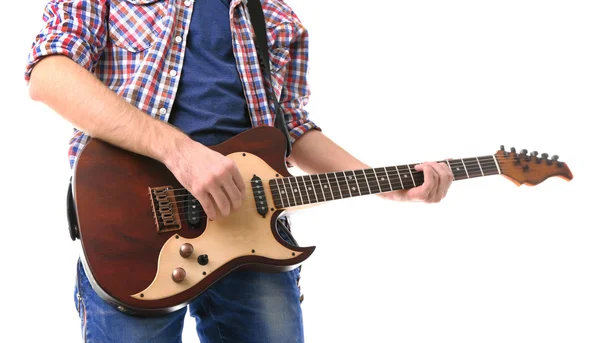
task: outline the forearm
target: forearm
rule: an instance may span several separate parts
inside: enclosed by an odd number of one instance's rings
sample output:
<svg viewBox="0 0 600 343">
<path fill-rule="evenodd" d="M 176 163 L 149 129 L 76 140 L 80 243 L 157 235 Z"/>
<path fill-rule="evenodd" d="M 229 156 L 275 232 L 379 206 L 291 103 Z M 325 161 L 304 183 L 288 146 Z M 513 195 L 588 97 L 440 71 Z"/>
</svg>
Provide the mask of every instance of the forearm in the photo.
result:
<svg viewBox="0 0 600 343">
<path fill-rule="evenodd" d="M 49 56 L 40 61 L 32 71 L 29 91 L 31 98 L 44 103 L 76 127 L 88 134 L 130 151 L 145 155 L 165 163 L 181 145 L 189 143 L 189 137 L 172 126 L 151 117 L 125 101 L 107 87 L 93 75 L 67 57 L 61 56 Z"/>
<path fill-rule="evenodd" d="M 308 173 L 320 173 L 347 170 L 369 168 L 369 166 L 357 159 L 318 130 L 311 130 L 302 136 L 294 143 L 291 156 L 288 158 L 289 162 Z"/>
</svg>

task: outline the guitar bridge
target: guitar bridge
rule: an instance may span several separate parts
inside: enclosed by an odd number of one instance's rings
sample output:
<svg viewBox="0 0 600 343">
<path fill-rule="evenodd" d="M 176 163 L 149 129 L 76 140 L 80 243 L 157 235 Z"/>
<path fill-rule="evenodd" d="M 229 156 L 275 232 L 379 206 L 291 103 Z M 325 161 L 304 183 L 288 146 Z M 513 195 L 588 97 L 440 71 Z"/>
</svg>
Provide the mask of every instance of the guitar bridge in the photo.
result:
<svg viewBox="0 0 600 343">
<path fill-rule="evenodd" d="M 179 230 L 182 228 L 177 203 L 177 199 L 173 190 L 173 187 L 169 186 L 163 186 L 161 187 L 149 188 L 149 192 L 151 204 L 157 230 L 159 233 Z"/>
</svg>

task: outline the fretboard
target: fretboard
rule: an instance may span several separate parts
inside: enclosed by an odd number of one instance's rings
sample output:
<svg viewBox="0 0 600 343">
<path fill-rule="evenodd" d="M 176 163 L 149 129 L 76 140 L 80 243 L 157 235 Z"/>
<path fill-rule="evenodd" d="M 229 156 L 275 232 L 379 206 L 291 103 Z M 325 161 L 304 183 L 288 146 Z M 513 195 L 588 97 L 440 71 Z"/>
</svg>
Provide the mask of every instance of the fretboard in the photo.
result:
<svg viewBox="0 0 600 343">
<path fill-rule="evenodd" d="M 359 196 L 368 195 L 398 190 L 405 190 L 422 185 L 424 181 L 424 173 L 414 170 L 415 164 L 346 171 L 279 178 L 269 180 L 269 185 L 277 209 L 288 208 Z M 501 174 L 500 166 L 493 155 L 488 156 L 451 160 L 439 161 L 447 164 L 454 174 L 454 180 L 461 180 L 485 176 Z"/>
</svg>

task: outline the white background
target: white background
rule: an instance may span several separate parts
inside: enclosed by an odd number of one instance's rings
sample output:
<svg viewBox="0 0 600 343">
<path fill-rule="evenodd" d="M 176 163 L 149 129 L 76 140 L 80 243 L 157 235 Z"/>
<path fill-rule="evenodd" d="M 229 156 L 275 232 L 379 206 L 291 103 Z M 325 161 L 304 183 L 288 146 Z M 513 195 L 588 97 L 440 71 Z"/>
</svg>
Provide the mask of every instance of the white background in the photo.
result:
<svg viewBox="0 0 600 343">
<path fill-rule="evenodd" d="M 376 197 L 343 200 L 293 215 L 294 231 L 301 245 L 317 245 L 316 253 L 303 265 L 302 282 L 306 342 L 600 342 L 600 237 L 598 219 L 598 159 L 597 117 L 599 113 L 600 69 L 598 2 L 586 1 L 439 1 L 289 1 L 311 33 L 311 116 L 331 138 L 365 162 L 378 166 L 493 154 L 501 144 L 560 155 L 576 176 L 570 183 L 554 177 L 535 187 L 517 187 L 500 176 L 456 182 L 444 202 L 434 205 L 386 202 Z M 40 27 L 44 0 L 7 2 L 3 11 L 2 96 L 2 243 L 0 260 L 3 319 L 0 342 L 80 341 L 79 320 L 72 301 L 77 245 L 68 238 L 63 204 L 69 173 L 67 154 L 70 125 L 43 105 L 29 100 L 22 76 L 28 48 Z M 184 342 L 197 342 L 191 318 L 186 322 Z"/>
</svg>

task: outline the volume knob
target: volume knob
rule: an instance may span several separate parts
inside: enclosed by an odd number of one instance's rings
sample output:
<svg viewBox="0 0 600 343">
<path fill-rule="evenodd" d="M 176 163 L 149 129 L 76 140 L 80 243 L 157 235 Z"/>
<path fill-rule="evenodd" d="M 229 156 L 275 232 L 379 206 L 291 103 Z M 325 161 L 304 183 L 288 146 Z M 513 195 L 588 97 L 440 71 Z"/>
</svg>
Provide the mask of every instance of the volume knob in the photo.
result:
<svg viewBox="0 0 600 343">
<path fill-rule="evenodd" d="M 179 250 L 180 255 L 184 258 L 187 258 L 191 256 L 194 250 L 194 248 L 190 243 L 186 243 L 182 245 Z"/>
<path fill-rule="evenodd" d="M 182 282 L 185 278 L 186 277 L 186 273 L 184 269 L 180 267 L 179 267 L 172 271 L 172 278 L 174 282 L 178 283 Z"/>
</svg>

